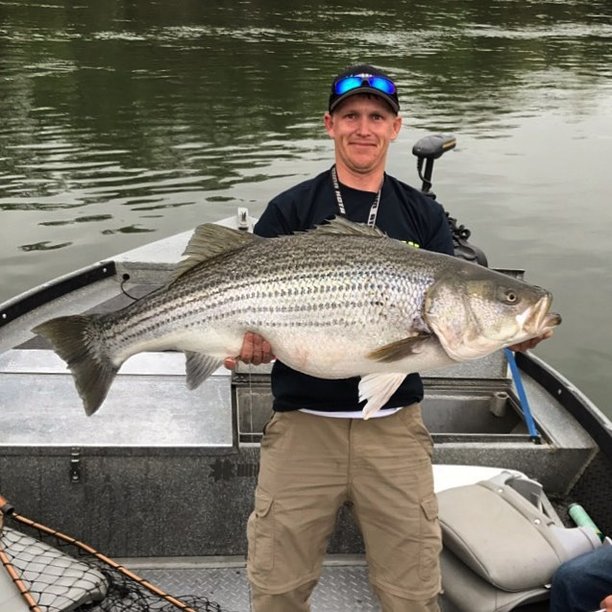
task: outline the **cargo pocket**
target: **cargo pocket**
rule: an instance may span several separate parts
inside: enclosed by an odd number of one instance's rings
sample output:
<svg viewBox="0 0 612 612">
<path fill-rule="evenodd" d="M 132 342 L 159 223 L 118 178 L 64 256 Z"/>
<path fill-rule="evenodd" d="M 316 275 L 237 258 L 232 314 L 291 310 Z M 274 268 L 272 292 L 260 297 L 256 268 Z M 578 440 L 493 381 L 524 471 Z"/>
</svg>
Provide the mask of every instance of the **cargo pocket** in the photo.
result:
<svg viewBox="0 0 612 612">
<path fill-rule="evenodd" d="M 421 500 L 421 508 L 422 512 L 421 521 L 421 551 L 419 563 L 419 574 L 425 588 L 428 584 L 434 592 L 438 587 L 440 579 L 439 557 L 441 550 L 441 533 L 438 518 L 438 504 L 435 493 Z"/>
<path fill-rule="evenodd" d="M 248 557 L 251 568 L 254 573 L 272 570 L 274 561 L 274 523 L 273 498 L 266 492 L 258 488 L 255 493 L 255 507 L 248 520 L 247 525 L 248 551 Z"/>
</svg>

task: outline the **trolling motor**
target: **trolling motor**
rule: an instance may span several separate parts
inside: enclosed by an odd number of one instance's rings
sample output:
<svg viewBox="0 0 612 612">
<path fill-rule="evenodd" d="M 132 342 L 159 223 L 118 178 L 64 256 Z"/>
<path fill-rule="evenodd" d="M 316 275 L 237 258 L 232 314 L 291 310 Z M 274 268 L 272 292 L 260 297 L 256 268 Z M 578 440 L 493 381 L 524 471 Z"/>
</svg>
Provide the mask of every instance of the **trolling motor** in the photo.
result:
<svg viewBox="0 0 612 612">
<path fill-rule="evenodd" d="M 427 196 L 435 200 L 437 195 L 431 191 L 432 183 L 432 177 L 434 161 L 456 146 L 456 137 L 451 134 L 431 134 L 420 139 L 413 147 L 412 152 L 417 158 L 417 171 L 422 183 L 421 192 Z M 463 225 L 457 225 L 457 220 L 446 213 L 453 238 L 455 256 L 484 266 L 488 265 L 486 256 L 482 250 L 471 244 L 468 240 L 471 235 L 471 231 Z"/>
</svg>

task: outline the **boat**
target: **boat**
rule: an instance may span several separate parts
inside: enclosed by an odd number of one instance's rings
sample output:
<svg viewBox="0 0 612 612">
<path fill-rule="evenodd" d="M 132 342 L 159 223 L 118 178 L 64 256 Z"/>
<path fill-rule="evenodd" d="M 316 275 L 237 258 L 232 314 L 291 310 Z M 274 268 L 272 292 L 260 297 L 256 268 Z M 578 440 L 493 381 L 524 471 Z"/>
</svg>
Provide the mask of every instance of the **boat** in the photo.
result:
<svg viewBox="0 0 612 612">
<path fill-rule="evenodd" d="M 218 603 L 218 610 L 248 611 L 248 588 L 245 575 L 246 521 L 252 507 L 262 429 L 271 413 L 270 366 L 238 366 L 235 371 L 219 369 L 195 392 L 185 387 L 183 355 L 171 352 L 136 354 L 122 367 L 101 411 L 86 419 L 67 366 L 31 328 L 57 315 L 116 310 L 165 283 L 180 258 L 192 232 L 185 232 L 118 255 L 49 282 L 0 305 L 0 495 L 11 503 L 4 506 L 7 524 L 13 511 L 75 538 L 170 592 L 201 594 Z M 612 422 L 564 376 L 535 355 L 498 353 L 424 376 L 423 417 L 434 441 L 434 471 L 444 533 L 442 610 L 447 611 L 546 610 L 547 584 L 497 583 L 470 550 L 459 550 L 451 535 L 463 529 L 490 530 L 488 550 L 509 551 L 508 526 L 513 525 L 511 541 L 535 543 L 543 532 L 533 533 L 533 524 L 545 526 L 544 546 L 573 555 L 602 544 L 598 534 L 612 533 L 612 478 Z M 347 508 L 341 508 L 321 581 L 313 596 L 313 611 L 379 610 L 368 584 L 361 537 Z M 446 135 L 435 135 L 414 145 L 424 192 L 430 193 L 433 160 L 454 145 Z M 469 243 L 469 231 L 451 218 L 458 255 L 482 263 L 483 254 Z M 501 573 L 512 579 L 530 564 L 527 553 L 505 557 Z M 243 207 L 218 223 L 250 232 L 255 221 Z M 586 511 L 600 532 L 570 517 L 574 503 Z M 509 508 L 520 508 L 525 531 L 507 514 Z M 0 580 L 0 612 L 17 612 L 15 596 L 3 609 Z M 521 270 L 502 270 L 520 276 Z"/>
</svg>

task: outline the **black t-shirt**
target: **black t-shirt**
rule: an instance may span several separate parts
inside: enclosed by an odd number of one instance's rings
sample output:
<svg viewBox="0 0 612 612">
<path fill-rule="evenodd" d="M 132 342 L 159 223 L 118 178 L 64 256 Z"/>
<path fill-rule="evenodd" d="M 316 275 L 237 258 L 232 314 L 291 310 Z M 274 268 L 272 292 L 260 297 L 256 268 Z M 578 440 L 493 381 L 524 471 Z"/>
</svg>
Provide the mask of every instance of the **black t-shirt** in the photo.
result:
<svg viewBox="0 0 612 612">
<path fill-rule="evenodd" d="M 452 238 L 448 222 L 441 205 L 410 186 L 386 174 L 385 176 L 375 225 L 393 238 L 405 241 L 416 247 L 453 255 Z M 273 237 L 311 228 L 318 224 L 339 214 L 338 205 L 329 169 L 310 180 L 301 183 L 277 196 L 271 201 L 253 229 L 256 234 L 266 237 Z M 277 411 L 288 411 L 302 408 L 323 411 L 350 411 L 362 409 L 365 403 L 358 400 L 359 377 L 344 379 L 320 379 L 296 371 L 277 360 L 272 369 L 273 408 Z M 376 194 L 350 188 L 340 184 L 340 190 L 347 217 L 356 222 L 366 223 Z M 383 408 L 399 407 L 422 401 L 423 395 L 423 384 L 418 372 L 408 375 Z"/>
</svg>

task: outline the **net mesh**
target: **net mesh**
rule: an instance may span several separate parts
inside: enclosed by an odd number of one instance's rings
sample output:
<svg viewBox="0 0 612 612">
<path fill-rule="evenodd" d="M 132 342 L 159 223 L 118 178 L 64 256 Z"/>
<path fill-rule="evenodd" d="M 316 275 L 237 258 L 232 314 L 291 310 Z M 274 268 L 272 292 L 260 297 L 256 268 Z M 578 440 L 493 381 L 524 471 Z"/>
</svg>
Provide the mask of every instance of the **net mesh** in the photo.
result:
<svg viewBox="0 0 612 612">
<path fill-rule="evenodd" d="M 0 515 L 0 608 L 14 612 L 63 612 L 67 611 L 84 612 L 143 612 L 147 611 L 172 612 L 179 610 L 199 612 L 230 612 L 203 595 L 171 595 L 85 544 L 12 512 L 6 516 Z"/>
</svg>

